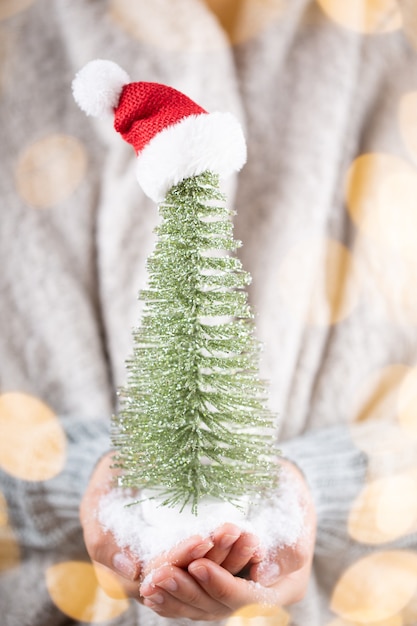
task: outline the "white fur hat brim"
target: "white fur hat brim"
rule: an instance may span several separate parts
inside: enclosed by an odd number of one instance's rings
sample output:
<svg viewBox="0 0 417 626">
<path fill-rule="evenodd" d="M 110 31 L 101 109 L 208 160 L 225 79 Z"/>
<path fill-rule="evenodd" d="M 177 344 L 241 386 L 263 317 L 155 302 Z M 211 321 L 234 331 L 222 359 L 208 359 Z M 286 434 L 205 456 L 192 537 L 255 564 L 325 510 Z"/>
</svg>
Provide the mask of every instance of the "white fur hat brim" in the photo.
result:
<svg viewBox="0 0 417 626">
<path fill-rule="evenodd" d="M 157 203 L 161 202 L 170 188 L 187 178 L 208 171 L 218 174 L 223 179 L 242 168 L 246 161 L 246 144 L 241 126 L 238 121 L 231 113 L 215 112 L 206 114 L 190 115 L 174 125 L 166 128 L 155 136 L 138 155 L 136 173 L 139 183 L 145 194 Z"/>
</svg>

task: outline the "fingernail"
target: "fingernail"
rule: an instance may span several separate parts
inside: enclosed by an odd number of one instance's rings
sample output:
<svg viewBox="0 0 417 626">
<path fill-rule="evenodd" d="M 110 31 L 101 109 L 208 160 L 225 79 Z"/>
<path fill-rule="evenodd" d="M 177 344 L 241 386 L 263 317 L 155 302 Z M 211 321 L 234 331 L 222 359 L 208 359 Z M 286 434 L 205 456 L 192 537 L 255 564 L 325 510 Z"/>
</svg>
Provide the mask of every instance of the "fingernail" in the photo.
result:
<svg viewBox="0 0 417 626">
<path fill-rule="evenodd" d="M 252 546 L 244 546 L 240 551 L 241 555 L 245 557 L 248 557 L 254 554 L 255 552 L 259 547 L 259 545 L 256 545 Z"/>
<path fill-rule="evenodd" d="M 120 551 L 113 556 L 112 563 L 115 570 L 125 578 L 134 581 L 137 575 L 137 568 L 135 563 L 125 554 Z"/>
<path fill-rule="evenodd" d="M 140 595 L 144 597 L 148 597 L 154 593 L 155 589 L 155 587 L 151 586 L 149 583 L 145 584 L 142 583 L 142 585 L 140 585 L 139 591 Z"/>
<path fill-rule="evenodd" d="M 203 557 L 214 545 L 214 543 L 210 541 L 200 544 L 191 551 L 190 555 L 192 559 L 197 559 Z"/>
<path fill-rule="evenodd" d="M 190 569 L 190 573 L 196 578 L 202 582 L 207 582 L 209 578 L 208 570 L 203 566 L 198 566 Z"/>
<path fill-rule="evenodd" d="M 257 563 L 257 562 L 261 562 L 265 560 L 267 556 L 267 552 L 266 552 L 265 548 L 260 545 L 259 545 L 255 551 L 255 552 L 252 558 L 252 562 Z"/>
<path fill-rule="evenodd" d="M 160 605 L 164 603 L 164 598 L 163 594 L 157 593 L 153 595 L 148 597 L 147 600 L 155 604 L 156 604 Z"/>
<path fill-rule="evenodd" d="M 225 549 L 229 548 L 236 542 L 239 537 L 239 535 L 233 535 L 227 534 L 229 535 L 224 535 L 221 539 L 219 543 L 219 545 L 221 549 Z"/>
<path fill-rule="evenodd" d="M 269 586 L 277 582 L 281 573 L 281 567 L 276 563 L 272 563 L 265 567 L 261 574 L 259 578 L 259 582 L 264 586 Z"/>
<path fill-rule="evenodd" d="M 176 581 L 172 578 L 169 578 L 157 583 L 158 586 L 168 591 L 175 591 L 178 589 L 178 585 Z"/>
<path fill-rule="evenodd" d="M 163 608 L 162 604 L 157 604 L 153 602 L 148 599 L 144 599 L 143 602 L 144 606 L 145 606 L 151 609 L 157 613 L 163 610 Z"/>
</svg>

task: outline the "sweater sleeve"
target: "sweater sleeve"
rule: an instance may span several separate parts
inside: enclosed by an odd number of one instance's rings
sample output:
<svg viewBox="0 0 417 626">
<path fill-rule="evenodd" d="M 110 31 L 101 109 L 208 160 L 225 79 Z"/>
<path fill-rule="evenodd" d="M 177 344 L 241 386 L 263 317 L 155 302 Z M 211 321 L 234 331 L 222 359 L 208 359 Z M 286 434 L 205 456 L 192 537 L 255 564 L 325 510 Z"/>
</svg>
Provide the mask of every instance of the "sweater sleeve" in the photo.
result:
<svg viewBox="0 0 417 626">
<path fill-rule="evenodd" d="M 347 426 L 338 425 L 313 431 L 281 443 L 280 447 L 282 455 L 297 466 L 301 470 L 312 493 L 317 513 L 317 531 L 316 554 L 328 554 L 337 552 L 346 545 L 347 535 L 347 522 L 352 505 L 366 482 L 368 459 L 367 454 L 355 444 L 351 429 Z"/>
<path fill-rule="evenodd" d="M 77 415 L 68 415 L 60 417 L 67 439 L 67 449 L 66 462 L 62 471 L 55 477 L 45 481 L 30 481 L 18 479 L 2 471 L 1 480 L 2 487 L 7 503 L 10 520 L 13 528 L 18 537 L 20 546 L 26 550 L 30 549 L 47 550 L 55 549 L 60 550 L 66 546 L 73 553 L 83 550 L 82 533 L 78 515 L 80 501 L 84 492 L 93 469 L 98 460 L 110 448 L 109 429 L 109 420 L 101 418 L 93 419 Z"/>
</svg>

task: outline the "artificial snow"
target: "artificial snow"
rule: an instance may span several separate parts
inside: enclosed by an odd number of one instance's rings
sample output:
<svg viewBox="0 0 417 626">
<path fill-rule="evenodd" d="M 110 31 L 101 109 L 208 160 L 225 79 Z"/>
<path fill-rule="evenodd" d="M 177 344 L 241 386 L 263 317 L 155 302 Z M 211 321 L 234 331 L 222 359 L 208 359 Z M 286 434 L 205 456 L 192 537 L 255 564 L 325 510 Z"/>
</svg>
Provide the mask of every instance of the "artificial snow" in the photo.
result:
<svg viewBox="0 0 417 626">
<path fill-rule="evenodd" d="M 115 489 L 102 496 L 97 514 L 103 529 L 112 533 L 120 549 L 128 549 L 145 563 L 162 553 L 167 551 L 183 540 L 196 535 L 206 538 L 217 528 L 227 522 L 233 523 L 243 530 L 254 534 L 260 539 L 260 547 L 267 552 L 288 545 L 294 545 L 302 535 L 304 530 L 304 510 L 300 502 L 297 486 L 286 471 L 282 469 L 280 485 L 273 496 L 266 500 L 252 501 L 239 508 L 231 504 L 220 501 L 203 502 L 199 504 L 197 516 L 186 510 L 181 512 L 177 509 L 159 505 L 154 499 L 145 499 L 137 504 L 137 498 L 125 490 Z"/>
</svg>

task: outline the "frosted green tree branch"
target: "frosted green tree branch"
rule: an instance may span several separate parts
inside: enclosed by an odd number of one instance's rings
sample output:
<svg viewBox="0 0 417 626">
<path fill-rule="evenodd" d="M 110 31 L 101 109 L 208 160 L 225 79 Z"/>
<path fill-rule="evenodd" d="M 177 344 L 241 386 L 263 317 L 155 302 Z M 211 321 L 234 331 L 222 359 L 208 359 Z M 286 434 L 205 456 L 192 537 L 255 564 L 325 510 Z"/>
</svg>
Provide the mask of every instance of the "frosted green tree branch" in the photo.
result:
<svg viewBox="0 0 417 626">
<path fill-rule="evenodd" d="M 162 223 L 157 229 L 157 241 L 155 251 L 148 260 L 148 288 L 140 293 L 144 306 L 141 324 L 134 332 L 133 355 L 127 364 L 128 372 L 126 385 L 120 390 L 120 412 L 113 418 L 112 441 L 117 451 L 115 465 L 122 469 L 120 483 L 122 487 L 154 489 L 159 492 L 165 505 L 182 507 L 189 503 L 196 514 L 201 497 L 208 496 L 236 503 L 243 494 L 250 496 L 275 487 L 277 483 L 276 448 L 274 438 L 274 416 L 268 411 L 265 384 L 259 378 L 259 346 L 254 337 L 253 317 L 248 304 L 245 287 L 251 280 L 234 254 L 239 244 L 233 237 L 232 224 L 216 175 L 207 172 L 187 179 L 171 188 L 160 208 Z"/>
</svg>

